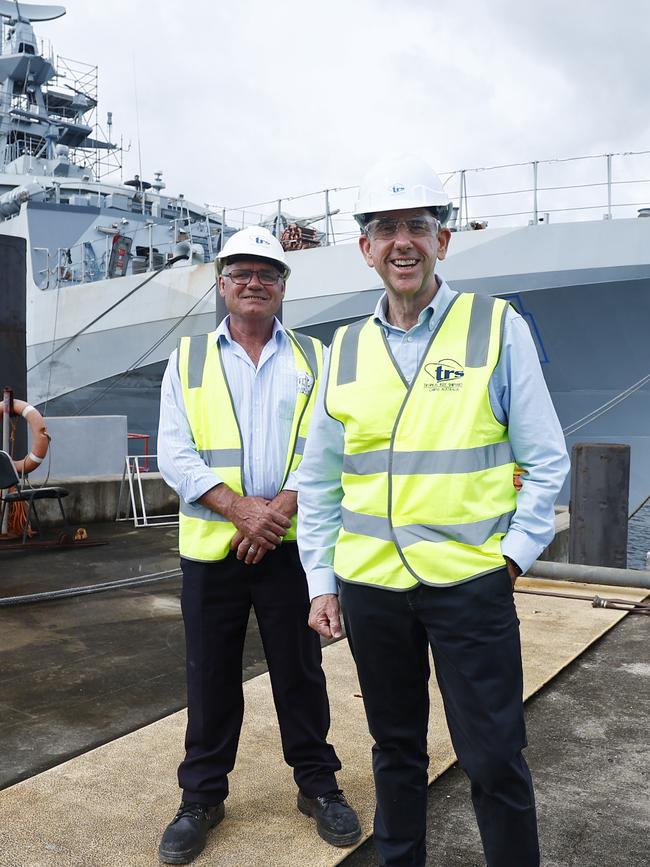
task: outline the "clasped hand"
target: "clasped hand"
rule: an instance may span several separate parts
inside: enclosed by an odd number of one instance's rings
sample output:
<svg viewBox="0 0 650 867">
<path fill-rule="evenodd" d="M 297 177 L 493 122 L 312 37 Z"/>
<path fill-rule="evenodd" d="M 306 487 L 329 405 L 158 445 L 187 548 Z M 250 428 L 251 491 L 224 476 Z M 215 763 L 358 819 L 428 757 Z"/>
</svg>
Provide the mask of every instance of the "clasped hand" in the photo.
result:
<svg viewBox="0 0 650 867">
<path fill-rule="evenodd" d="M 291 525 L 290 515 L 286 514 L 287 510 L 279 496 L 270 501 L 260 497 L 249 496 L 241 497 L 231 506 L 231 518 L 237 529 L 230 545 L 231 550 L 236 551 L 237 558 L 249 565 L 259 563 L 269 550 L 274 550 L 282 541 Z"/>
</svg>

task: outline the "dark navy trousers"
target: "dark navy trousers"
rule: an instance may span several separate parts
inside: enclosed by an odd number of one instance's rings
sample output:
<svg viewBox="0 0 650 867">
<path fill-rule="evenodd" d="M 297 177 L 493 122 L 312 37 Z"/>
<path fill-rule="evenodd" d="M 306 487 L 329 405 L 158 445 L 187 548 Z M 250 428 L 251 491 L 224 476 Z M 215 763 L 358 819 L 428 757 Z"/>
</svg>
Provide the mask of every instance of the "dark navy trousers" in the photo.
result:
<svg viewBox="0 0 650 867">
<path fill-rule="evenodd" d="M 422 585 L 404 592 L 341 582 L 340 593 L 348 637 L 357 668 L 370 732 L 374 739 L 373 764 L 377 802 L 374 827 L 375 843 L 382 867 L 424 867 L 426 823 L 428 755 L 427 751 L 429 654 L 431 650 L 454 750 L 471 783 L 471 795 L 488 867 L 539 867 L 539 855 L 535 804 L 531 776 L 521 752 L 526 745 L 519 624 L 515 610 L 511 581 L 505 569 L 443 590 Z"/>
<path fill-rule="evenodd" d="M 183 572 L 182 607 L 186 635 L 188 720 L 185 745 L 186 755 L 177 773 L 184 800 L 216 805 L 228 796 L 228 775 L 234 766 L 244 709 L 242 669 L 244 643 L 251 606 L 255 611 L 270 675 L 273 696 L 280 728 L 284 759 L 293 769 L 295 782 L 306 797 L 314 797 L 337 788 L 335 773 L 341 766 L 333 748 L 326 740 L 330 722 L 329 706 L 318 635 L 307 626 L 309 600 L 305 575 L 299 560 L 296 543 L 288 542 L 269 552 L 258 565 L 245 565 L 231 553 L 225 560 L 209 563 L 180 559 Z"/>
</svg>

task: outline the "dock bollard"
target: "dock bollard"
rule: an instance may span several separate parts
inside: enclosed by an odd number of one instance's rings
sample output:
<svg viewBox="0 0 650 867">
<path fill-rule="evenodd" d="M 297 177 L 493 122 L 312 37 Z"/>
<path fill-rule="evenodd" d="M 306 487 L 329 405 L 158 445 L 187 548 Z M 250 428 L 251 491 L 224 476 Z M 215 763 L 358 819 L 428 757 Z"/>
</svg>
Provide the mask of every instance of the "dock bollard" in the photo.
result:
<svg viewBox="0 0 650 867">
<path fill-rule="evenodd" d="M 620 568 L 627 568 L 627 544 L 630 456 L 630 446 L 625 444 L 595 443 L 575 443 L 572 449 L 572 462 L 570 513 L 569 549 L 569 563 Z"/>
</svg>

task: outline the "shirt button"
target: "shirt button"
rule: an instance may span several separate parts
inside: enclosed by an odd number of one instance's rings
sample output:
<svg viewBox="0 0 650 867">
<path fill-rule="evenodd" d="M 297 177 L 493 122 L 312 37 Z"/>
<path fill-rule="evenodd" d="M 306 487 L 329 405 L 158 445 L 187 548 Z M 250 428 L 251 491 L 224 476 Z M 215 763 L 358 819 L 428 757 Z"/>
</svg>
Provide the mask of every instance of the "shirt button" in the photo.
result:
<svg viewBox="0 0 650 867">
<path fill-rule="evenodd" d="M 407 340 L 409 343 L 413 341 L 413 339 L 410 335 L 407 339 Z"/>
</svg>

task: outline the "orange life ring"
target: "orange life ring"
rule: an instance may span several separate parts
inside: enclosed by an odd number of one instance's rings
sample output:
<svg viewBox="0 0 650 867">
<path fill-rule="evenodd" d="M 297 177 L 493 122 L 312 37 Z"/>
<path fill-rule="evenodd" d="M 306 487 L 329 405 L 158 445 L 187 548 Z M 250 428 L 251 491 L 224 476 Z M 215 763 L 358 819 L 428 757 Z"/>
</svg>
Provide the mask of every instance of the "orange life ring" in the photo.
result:
<svg viewBox="0 0 650 867">
<path fill-rule="evenodd" d="M 14 399 L 13 404 L 12 414 L 21 416 L 26 419 L 30 427 L 32 437 L 31 448 L 25 458 L 14 462 L 18 474 L 27 474 L 35 469 L 41 464 L 47 453 L 50 437 L 43 418 L 39 411 L 25 401 Z M 0 401 L 0 417 L 3 415 L 4 405 Z"/>
</svg>

